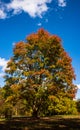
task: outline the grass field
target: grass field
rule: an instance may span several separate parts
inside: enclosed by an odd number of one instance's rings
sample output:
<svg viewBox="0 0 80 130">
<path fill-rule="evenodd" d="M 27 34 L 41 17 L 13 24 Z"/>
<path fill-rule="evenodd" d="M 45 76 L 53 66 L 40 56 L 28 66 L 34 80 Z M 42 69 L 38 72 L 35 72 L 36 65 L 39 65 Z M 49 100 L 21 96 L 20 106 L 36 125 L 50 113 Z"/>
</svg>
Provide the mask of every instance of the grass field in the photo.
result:
<svg viewBox="0 0 80 130">
<path fill-rule="evenodd" d="M 53 117 L 44 117 L 40 118 L 24 117 L 16 117 L 9 120 L 0 120 L 0 130 L 80 130 L 80 117 L 78 116 L 55 116 Z"/>
</svg>

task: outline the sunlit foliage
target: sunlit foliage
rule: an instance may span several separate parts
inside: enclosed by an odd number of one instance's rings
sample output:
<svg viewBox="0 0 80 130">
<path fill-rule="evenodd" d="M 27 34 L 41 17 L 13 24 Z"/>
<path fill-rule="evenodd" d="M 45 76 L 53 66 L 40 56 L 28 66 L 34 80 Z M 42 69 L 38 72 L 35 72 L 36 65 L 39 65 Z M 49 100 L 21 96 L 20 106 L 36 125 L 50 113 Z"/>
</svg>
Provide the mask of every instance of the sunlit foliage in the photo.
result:
<svg viewBox="0 0 80 130">
<path fill-rule="evenodd" d="M 61 43 L 61 39 L 57 36 L 56 35 L 52 35 L 43 29 L 38 29 L 37 33 L 33 33 L 29 35 L 26 39 L 26 42 L 21 41 L 15 44 L 14 48 L 13 49 L 13 55 L 9 61 L 7 65 L 6 74 L 4 78 L 5 78 L 5 87 L 4 85 L 5 93 L 5 97 L 6 101 L 11 103 L 15 107 L 21 100 L 21 104 L 24 104 L 23 107 L 25 106 L 26 110 L 32 112 L 30 113 L 34 116 L 42 115 L 46 115 L 51 109 L 51 112 L 54 111 L 57 113 L 60 113 L 59 110 L 62 111 L 61 113 L 66 113 L 67 109 L 66 106 L 70 100 L 72 101 L 75 96 L 76 90 L 76 86 L 72 83 L 75 78 L 74 70 L 72 66 L 72 60 L 64 49 Z M 61 98 L 59 98 L 60 96 L 61 93 Z M 61 100 L 59 103 L 59 99 Z"/>
</svg>

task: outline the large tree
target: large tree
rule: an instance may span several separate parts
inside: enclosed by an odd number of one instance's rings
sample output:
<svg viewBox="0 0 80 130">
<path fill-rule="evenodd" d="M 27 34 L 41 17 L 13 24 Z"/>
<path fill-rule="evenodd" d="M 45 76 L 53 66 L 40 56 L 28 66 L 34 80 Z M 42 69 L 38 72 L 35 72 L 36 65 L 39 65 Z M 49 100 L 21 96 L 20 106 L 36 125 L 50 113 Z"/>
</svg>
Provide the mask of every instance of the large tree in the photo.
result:
<svg viewBox="0 0 80 130">
<path fill-rule="evenodd" d="M 67 97 L 72 100 L 75 96 L 76 91 L 76 87 L 73 83 L 73 81 L 75 78 L 74 70 L 72 66 L 72 60 L 66 52 L 63 47 L 61 43 L 61 39 L 57 36 L 56 35 L 52 35 L 43 29 L 39 29 L 36 33 L 31 34 L 26 38 L 26 42 L 21 41 L 16 44 L 15 45 L 13 51 L 13 55 L 9 61 L 7 65 L 6 73 L 5 78 L 5 84 L 4 89 L 6 90 L 5 93 L 5 97 L 7 101 L 11 101 L 11 104 L 12 102 L 14 106 L 17 102 L 21 100 L 25 100 L 26 107 L 29 111 L 30 109 L 32 113 L 32 115 L 38 116 L 36 115 L 43 113 L 45 114 L 47 109 L 49 108 L 49 101 L 54 101 L 56 96 L 58 99 L 61 93 L 62 98 Z"/>
</svg>

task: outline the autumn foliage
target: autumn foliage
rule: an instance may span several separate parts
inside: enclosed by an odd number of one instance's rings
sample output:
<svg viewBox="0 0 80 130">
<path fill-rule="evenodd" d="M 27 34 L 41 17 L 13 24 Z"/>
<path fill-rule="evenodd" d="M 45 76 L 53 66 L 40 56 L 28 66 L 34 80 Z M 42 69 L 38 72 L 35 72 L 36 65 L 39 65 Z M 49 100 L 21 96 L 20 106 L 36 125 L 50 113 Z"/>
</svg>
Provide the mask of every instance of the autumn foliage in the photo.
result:
<svg viewBox="0 0 80 130">
<path fill-rule="evenodd" d="M 72 66 L 72 60 L 64 49 L 61 43 L 61 39 L 57 36 L 56 35 L 52 35 L 43 29 L 38 29 L 37 33 L 33 33 L 29 35 L 26 39 L 26 42 L 21 41 L 15 44 L 14 48 L 13 49 L 13 55 L 9 61 L 7 65 L 6 73 L 5 78 L 5 84 L 4 88 L 5 92 L 5 96 L 6 102 L 8 102 L 12 104 L 12 106 L 21 110 L 24 109 L 24 111 L 28 111 L 29 112 L 34 116 L 40 116 L 50 114 L 48 113 L 55 114 L 66 113 L 67 109 L 66 108 L 66 103 L 63 102 L 68 102 L 72 101 L 75 96 L 76 92 L 76 86 L 72 83 L 75 78 L 74 70 Z M 61 111 L 55 110 L 56 109 L 60 109 L 55 107 L 59 104 L 60 106 L 62 105 Z M 64 106 L 64 112 L 62 109 Z M 20 107 L 17 106 L 19 105 Z"/>
</svg>

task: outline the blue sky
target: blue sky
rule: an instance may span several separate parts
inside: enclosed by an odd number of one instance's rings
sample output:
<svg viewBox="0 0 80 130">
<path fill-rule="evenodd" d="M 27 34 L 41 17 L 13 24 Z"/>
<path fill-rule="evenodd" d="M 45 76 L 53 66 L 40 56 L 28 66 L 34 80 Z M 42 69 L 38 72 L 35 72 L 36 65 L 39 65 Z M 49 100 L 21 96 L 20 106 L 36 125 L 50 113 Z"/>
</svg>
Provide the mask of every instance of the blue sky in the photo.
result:
<svg viewBox="0 0 80 130">
<path fill-rule="evenodd" d="M 12 50 L 15 43 L 21 40 L 25 40 L 26 36 L 33 32 L 36 32 L 39 28 L 43 28 L 48 31 L 52 34 L 56 34 L 61 37 L 63 46 L 68 53 L 69 55 L 72 59 L 72 65 L 75 71 L 76 77 L 76 81 L 73 82 L 78 85 L 78 87 L 77 98 L 80 98 L 80 74 L 80 0 L 28 0 L 0 0 L 0 84 L 2 85 L 4 84 L 3 80 L 2 75 L 4 75 L 4 71 L 7 62 L 12 55 Z"/>
</svg>

